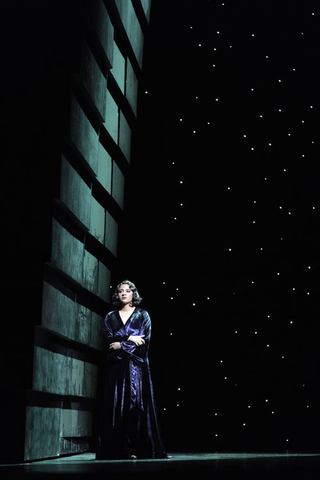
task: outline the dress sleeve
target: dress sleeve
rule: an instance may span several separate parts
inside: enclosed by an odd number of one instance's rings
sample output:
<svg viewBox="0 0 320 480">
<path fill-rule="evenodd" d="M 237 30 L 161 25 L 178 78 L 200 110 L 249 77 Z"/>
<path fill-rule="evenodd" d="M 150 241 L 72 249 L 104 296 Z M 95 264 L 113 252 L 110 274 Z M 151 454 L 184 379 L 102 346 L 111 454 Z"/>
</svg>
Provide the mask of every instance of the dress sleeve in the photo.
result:
<svg viewBox="0 0 320 480">
<path fill-rule="evenodd" d="M 139 366 L 144 366 L 145 360 L 149 347 L 151 335 L 151 320 L 148 312 L 144 311 L 142 312 L 143 318 L 142 325 L 138 331 L 133 334 L 136 335 L 140 335 L 140 336 L 144 335 L 145 344 L 141 346 L 136 346 L 134 342 L 129 341 L 125 340 L 126 341 L 121 341 L 121 346 L 123 351 L 127 353 Z"/>
<path fill-rule="evenodd" d="M 103 330 L 104 338 L 108 347 L 111 343 L 116 342 L 120 342 L 124 341 L 128 339 L 128 335 L 114 335 L 113 331 L 110 324 L 110 314 L 107 314 L 107 315 L 104 322 L 104 326 Z"/>
</svg>

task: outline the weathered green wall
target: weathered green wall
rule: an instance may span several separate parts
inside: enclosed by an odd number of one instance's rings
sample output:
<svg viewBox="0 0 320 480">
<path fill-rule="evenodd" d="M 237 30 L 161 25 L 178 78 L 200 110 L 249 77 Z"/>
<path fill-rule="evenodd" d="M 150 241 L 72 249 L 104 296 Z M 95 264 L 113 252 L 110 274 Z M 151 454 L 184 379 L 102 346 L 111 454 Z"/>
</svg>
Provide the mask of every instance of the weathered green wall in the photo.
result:
<svg viewBox="0 0 320 480">
<path fill-rule="evenodd" d="M 43 278 L 42 313 L 34 328 L 34 344 L 32 386 L 27 396 L 24 460 L 40 459 L 89 450 L 94 444 L 93 418 L 97 408 L 98 374 L 103 350 L 102 331 L 103 319 L 109 308 L 111 275 L 117 265 L 117 246 L 118 224 L 123 214 L 125 181 L 130 169 L 131 136 L 137 113 L 138 78 L 141 72 L 144 34 L 148 24 L 151 0 L 109 0 L 97 0 L 74 3 L 78 39 L 69 49 L 74 49 L 74 63 L 65 81 L 70 85 L 66 99 L 68 103 L 61 143 L 59 185 L 53 201 L 50 256 L 45 263 Z M 65 14 L 61 3 L 61 17 Z"/>
</svg>

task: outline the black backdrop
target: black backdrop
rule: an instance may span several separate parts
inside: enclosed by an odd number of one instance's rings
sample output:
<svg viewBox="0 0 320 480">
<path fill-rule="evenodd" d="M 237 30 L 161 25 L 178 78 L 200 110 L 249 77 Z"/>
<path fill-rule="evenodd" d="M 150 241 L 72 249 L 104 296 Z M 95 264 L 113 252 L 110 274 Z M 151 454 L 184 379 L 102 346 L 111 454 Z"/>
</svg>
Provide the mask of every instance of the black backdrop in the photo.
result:
<svg viewBox="0 0 320 480">
<path fill-rule="evenodd" d="M 318 191 L 319 173 L 319 96 L 318 92 L 319 68 L 316 47 L 319 35 L 319 13 L 315 2 L 214 1 L 206 0 L 175 2 L 154 0 L 150 30 L 146 45 L 143 84 L 140 94 L 138 127 L 133 147 L 133 171 L 126 195 L 126 218 L 120 231 L 119 268 L 114 283 L 128 277 L 136 283 L 153 320 L 153 333 L 150 355 L 158 408 L 167 445 L 174 450 L 317 450 L 319 388 L 318 367 L 319 205 Z"/>
</svg>

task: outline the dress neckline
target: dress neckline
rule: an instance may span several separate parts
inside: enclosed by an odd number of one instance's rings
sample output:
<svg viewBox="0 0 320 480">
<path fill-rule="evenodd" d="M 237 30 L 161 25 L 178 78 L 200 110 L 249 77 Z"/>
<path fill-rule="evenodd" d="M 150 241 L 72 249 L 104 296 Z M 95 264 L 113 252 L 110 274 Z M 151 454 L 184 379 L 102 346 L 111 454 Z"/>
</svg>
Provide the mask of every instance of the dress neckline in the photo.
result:
<svg viewBox="0 0 320 480">
<path fill-rule="evenodd" d="M 123 326 L 125 326 L 131 318 L 135 311 L 136 311 L 136 306 L 130 315 L 125 322 L 122 319 L 120 314 L 120 310 L 117 311 L 118 313 L 119 318 Z"/>
</svg>

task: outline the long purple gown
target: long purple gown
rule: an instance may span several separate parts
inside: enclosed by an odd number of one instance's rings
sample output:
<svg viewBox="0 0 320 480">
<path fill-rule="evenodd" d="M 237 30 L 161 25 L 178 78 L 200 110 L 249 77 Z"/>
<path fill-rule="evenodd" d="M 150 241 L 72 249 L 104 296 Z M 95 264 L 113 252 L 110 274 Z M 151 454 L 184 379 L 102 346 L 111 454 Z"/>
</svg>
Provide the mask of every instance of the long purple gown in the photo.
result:
<svg viewBox="0 0 320 480">
<path fill-rule="evenodd" d="M 151 332 L 151 321 L 148 312 L 137 306 L 127 321 L 124 325 L 117 309 L 107 314 L 104 324 L 104 334 L 108 349 L 111 342 L 121 342 L 121 349 L 109 351 L 107 362 L 107 370 L 101 430 L 97 458 L 112 459 L 130 458 L 131 455 L 135 455 L 139 458 L 168 458 L 163 445 L 157 418 L 152 381 L 149 367 L 148 354 Z M 145 335 L 145 344 L 138 347 L 127 338 L 132 335 Z"/>
</svg>

